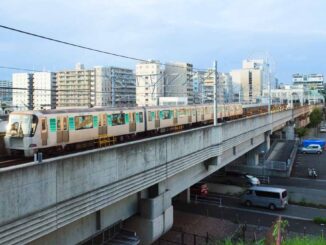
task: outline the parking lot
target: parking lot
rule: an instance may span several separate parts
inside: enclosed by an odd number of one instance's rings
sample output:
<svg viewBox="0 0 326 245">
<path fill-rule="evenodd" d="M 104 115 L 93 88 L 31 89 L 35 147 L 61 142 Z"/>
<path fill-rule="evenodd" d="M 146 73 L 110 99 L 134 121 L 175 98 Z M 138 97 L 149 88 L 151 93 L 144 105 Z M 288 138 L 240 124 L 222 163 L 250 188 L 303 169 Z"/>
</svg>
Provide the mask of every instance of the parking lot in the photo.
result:
<svg viewBox="0 0 326 245">
<path fill-rule="evenodd" d="M 318 179 L 325 179 L 326 181 L 326 151 L 325 151 L 321 154 L 303 154 L 298 152 L 294 164 L 291 176 L 293 177 L 308 178 L 309 178 L 308 173 L 308 168 L 315 168 L 317 172 L 318 176 Z M 326 139 L 326 133 L 318 133 L 318 138 Z M 313 138 L 314 136 L 309 135 L 311 136 L 304 137 L 307 138 Z"/>
</svg>

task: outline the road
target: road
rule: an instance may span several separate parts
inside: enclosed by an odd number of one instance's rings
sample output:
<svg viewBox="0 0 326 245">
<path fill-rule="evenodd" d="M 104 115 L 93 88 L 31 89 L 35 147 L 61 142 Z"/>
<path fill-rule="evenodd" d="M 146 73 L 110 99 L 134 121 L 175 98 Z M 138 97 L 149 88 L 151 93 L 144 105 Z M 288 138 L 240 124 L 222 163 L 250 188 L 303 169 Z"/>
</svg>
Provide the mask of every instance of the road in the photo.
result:
<svg viewBox="0 0 326 245">
<path fill-rule="evenodd" d="M 263 208 L 241 206 L 239 198 L 211 193 L 207 198 L 194 200 L 193 198 L 190 204 L 179 202 L 174 203 L 174 207 L 178 210 L 185 212 L 193 213 L 229 220 L 238 223 L 244 223 L 259 226 L 270 227 L 275 220 L 280 216 L 289 221 L 289 230 L 294 232 L 320 235 L 321 231 L 321 226 L 316 224 L 311 221 L 314 217 L 326 217 L 326 209 L 319 209 L 294 205 L 290 205 L 284 210 L 279 210 L 273 211 Z"/>
</svg>

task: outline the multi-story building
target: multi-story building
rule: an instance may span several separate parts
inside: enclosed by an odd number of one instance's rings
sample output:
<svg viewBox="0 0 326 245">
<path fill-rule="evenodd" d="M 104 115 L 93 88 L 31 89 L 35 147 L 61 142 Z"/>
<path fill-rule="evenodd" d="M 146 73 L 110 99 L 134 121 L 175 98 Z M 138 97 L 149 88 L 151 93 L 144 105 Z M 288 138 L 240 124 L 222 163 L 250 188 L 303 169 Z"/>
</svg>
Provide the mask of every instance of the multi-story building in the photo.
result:
<svg viewBox="0 0 326 245">
<path fill-rule="evenodd" d="M 317 90 L 321 92 L 324 91 L 324 76 L 321 74 L 294 74 L 292 77 L 293 86 L 294 85 L 303 85 L 312 90 Z"/>
<path fill-rule="evenodd" d="M 0 80 L 0 104 L 12 105 L 12 94 L 13 96 L 12 89 L 12 81 L 6 80 Z"/>
<path fill-rule="evenodd" d="M 222 88 L 223 92 L 223 98 L 221 98 L 221 100 L 223 99 L 224 101 L 224 103 L 229 103 L 233 102 L 233 90 L 232 75 L 231 77 L 230 73 L 220 73 L 219 75 L 219 79 L 220 87 Z"/>
<path fill-rule="evenodd" d="M 12 87 L 13 85 L 13 101 L 12 99 L 13 108 L 19 110 L 33 110 L 50 109 L 54 109 L 56 104 L 56 100 L 55 73 L 49 72 L 36 72 L 34 73 L 14 73 Z"/>
<path fill-rule="evenodd" d="M 51 72 L 35 72 L 33 75 L 33 106 L 34 110 L 49 109 L 55 109 L 56 107 L 56 74 Z"/>
<path fill-rule="evenodd" d="M 233 83 L 233 88 L 234 94 L 236 98 L 235 99 L 241 102 L 256 102 L 257 100 L 261 100 L 262 96 L 263 89 L 267 89 L 270 78 L 271 80 L 271 75 L 268 63 L 261 59 L 256 60 L 244 60 L 242 65 L 242 69 L 234 70 L 233 69 L 230 73 Z"/>
<path fill-rule="evenodd" d="M 178 62 L 174 62 L 165 64 L 165 73 L 164 71 L 165 78 L 164 95 L 167 97 L 188 97 L 188 104 L 194 104 L 193 77 L 193 65 L 188 63 Z"/>
<path fill-rule="evenodd" d="M 154 106 L 158 105 L 159 97 L 164 97 L 164 72 L 161 68 L 159 61 L 149 61 L 147 62 L 143 62 L 136 65 L 136 104 L 139 106 Z"/>
<path fill-rule="evenodd" d="M 94 106 L 110 106 L 115 107 L 128 106 L 132 106 L 136 104 L 136 95 L 135 76 L 133 70 L 124 68 L 114 67 L 95 67 L 95 102 Z"/>
<path fill-rule="evenodd" d="M 13 95 L 13 105 L 15 110 L 33 110 L 34 107 L 33 102 L 33 74 L 29 73 L 14 73 L 12 77 Z"/>
<path fill-rule="evenodd" d="M 95 93 L 95 69 L 85 69 L 83 64 L 77 64 L 74 70 L 59 71 L 56 73 L 57 87 L 57 108 L 87 107 L 91 107 L 95 105 L 96 98 Z"/>
<path fill-rule="evenodd" d="M 263 97 L 266 98 L 271 97 L 271 101 L 274 103 L 288 104 L 290 108 L 291 107 L 295 104 L 300 105 L 308 104 L 323 103 L 324 101 L 324 97 L 316 90 L 311 90 L 307 87 L 301 84 L 299 85 L 283 85 L 281 88 L 268 90 L 269 89 L 264 89 L 263 92 Z M 266 103 L 268 102 L 266 99 Z"/>
</svg>

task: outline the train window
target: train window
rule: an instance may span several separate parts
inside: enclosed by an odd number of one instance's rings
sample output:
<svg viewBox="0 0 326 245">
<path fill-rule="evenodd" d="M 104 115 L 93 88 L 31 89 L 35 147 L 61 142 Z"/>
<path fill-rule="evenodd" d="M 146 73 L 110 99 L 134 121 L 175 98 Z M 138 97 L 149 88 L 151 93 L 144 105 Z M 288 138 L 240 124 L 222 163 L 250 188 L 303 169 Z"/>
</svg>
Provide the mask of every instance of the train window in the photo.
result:
<svg viewBox="0 0 326 245">
<path fill-rule="evenodd" d="M 31 127 L 31 131 L 30 136 L 33 136 L 35 134 L 38 121 L 38 117 L 34 115 L 33 115 Z"/>
<path fill-rule="evenodd" d="M 120 125 L 124 125 L 125 123 L 125 118 L 124 113 L 121 113 L 117 114 L 112 114 L 112 126 Z"/>
<path fill-rule="evenodd" d="M 129 124 L 129 114 L 127 112 L 125 115 L 125 123 L 128 124 Z"/>
<path fill-rule="evenodd" d="M 163 110 L 161 111 L 160 112 L 160 118 L 164 120 L 166 119 L 170 119 L 171 118 L 171 114 L 170 110 Z"/>
<path fill-rule="evenodd" d="M 64 117 L 63 120 L 63 130 L 66 131 L 68 129 L 67 118 L 68 117 Z"/>
<path fill-rule="evenodd" d="M 148 114 L 148 121 L 152 121 L 152 112 L 149 111 Z"/>
<path fill-rule="evenodd" d="M 57 119 L 57 130 L 60 131 L 61 131 L 61 119 L 59 116 Z"/>
<path fill-rule="evenodd" d="M 139 122 L 142 123 L 143 123 L 143 112 L 139 112 Z"/>
<path fill-rule="evenodd" d="M 93 116 L 91 115 L 88 115 L 84 116 L 76 116 L 75 119 L 75 130 L 77 130 L 93 128 Z"/>
</svg>

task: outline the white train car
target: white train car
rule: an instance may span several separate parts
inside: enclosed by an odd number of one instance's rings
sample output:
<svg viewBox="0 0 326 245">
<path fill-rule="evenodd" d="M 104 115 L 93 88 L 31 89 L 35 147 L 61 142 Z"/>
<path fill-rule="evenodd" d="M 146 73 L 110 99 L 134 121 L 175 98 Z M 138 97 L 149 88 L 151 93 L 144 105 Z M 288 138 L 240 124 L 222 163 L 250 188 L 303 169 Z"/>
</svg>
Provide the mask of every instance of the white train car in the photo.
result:
<svg viewBox="0 0 326 245">
<path fill-rule="evenodd" d="M 44 149 L 53 148 L 63 148 L 67 146 L 98 139 L 100 135 L 117 136 L 135 134 L 145 131 L 145 123 L 144 118 L 145 112 L 143 108 L 94 108 L 90 109 L 78 109 L 54 110 L 15 112 L 10 114 L 9 119 L 8 127 L 5 138 L 5 144 L 9 154 L 12 151 L 23 151 L 25 156 L 33 156 L 33 154 Z"/>
<path fill-rule="evenodd" d="M 196 110 L 195 106 L 158 106 L 156 107 L 148 107 L 144 110 L 146 110 L 146 130 L 149 131 L 170 128 L 178 126 L 189 125 L 196 122 Z"/>
</svg>

